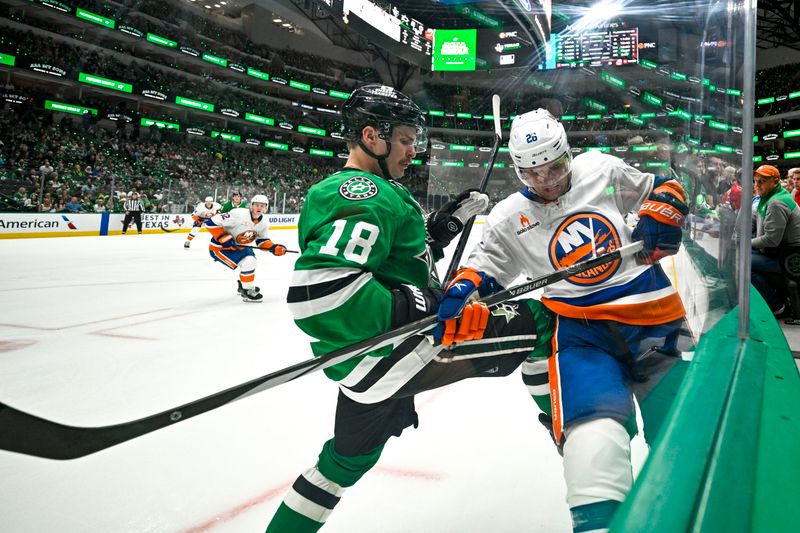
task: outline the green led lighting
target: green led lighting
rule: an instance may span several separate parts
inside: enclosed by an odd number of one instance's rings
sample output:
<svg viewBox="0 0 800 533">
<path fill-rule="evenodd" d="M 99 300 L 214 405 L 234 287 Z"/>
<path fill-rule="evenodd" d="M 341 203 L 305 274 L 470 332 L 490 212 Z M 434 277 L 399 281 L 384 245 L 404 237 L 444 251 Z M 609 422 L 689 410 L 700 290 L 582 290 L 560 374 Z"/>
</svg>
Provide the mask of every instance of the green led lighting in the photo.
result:
<svg viewBox="0 0 800 533">
<path fill-rule="evenodd" d="M 111 29 L 115 29 L 116 22 L 112 19 L 107 18 L 99 15 L 77 7 L 75 16 L 77 17 Z"/>
<path fill-rule="evenodd" d="M 241 136 L 224 132 L 213 131 L 212 129 L 211 136 L 213 138 L 220 137 L 225 140 L 232 142 L 240 142 L 240 137 Z"/>
<path fill-rule="evenodd" d="M 130 84 L 89 74 L 81 72 L 79 74 L 79 82 L 85 83 L 105 88 L 128 93 L 132 93 L 132 85 Z"/>
<path fill-rule="evenodd" d="M 147 127 L 154 126 L 165 129 L 179 131 L 181 127 L 177 124 L 156 120 L 145 118 L 141 118 L 140 124 Z"/>
<path fill-rule="evenodd" d="M 280 143 L 269 141 L 265 141 L 264 146 L 268 148 L 284 151 L 288 151 L 289 147 L 288 148 L 288 144 Z"/>
<path fill-rule="evenodd" d="M 206 53 L 203 52 L 202 59 L 206 61 L 223 67 L 227 67 L 228 61 L 221 57 Z"/>
<path fill-rule="evenodd" d="M 147 33 L 146 40 L 158 45 L 167 47 L 172 48 L 177 48 L 177 42 L 170 40 L 152 33 Z"/>
<path fill-rule="evenodd" d="M 250 68 L 248 66 L 247 73 L 247 74 L 253 77 L 267 81 L 271 78 L 270 77 L 269 74 L 256 69 Z"/>
<path fill-rule="evenodd" d="M 56 111 L 79 115 L 83 115 L 90 112 L 93 116 L 98 114 L 97 109 L 85 107 L 48 100 L 46 100 L 44 108 L 48 110 Z"/>
<path fill-rule="evenodd" d="M 308 92 L 310 92 L 311 88 L 310 84 L 308 84 L 292 80 L 290 80 L 289 85 L 290 87 Z"/>
<path fill-rule="evenodd" d="M 175 100 L 176 104 L 196 109 L 210 112 L 214 112 L 214 106 L 213 104 L 195 100 L 180 96 L 177 96 Z"/>
<path fill-rule="evenodd" d="M 301 125 L 299 125 L 297 129 L 298 132 L 303 133 L 321 136 L 326 136 L 326 130 L 319 128 L 312 127 Z"/>
</svg>

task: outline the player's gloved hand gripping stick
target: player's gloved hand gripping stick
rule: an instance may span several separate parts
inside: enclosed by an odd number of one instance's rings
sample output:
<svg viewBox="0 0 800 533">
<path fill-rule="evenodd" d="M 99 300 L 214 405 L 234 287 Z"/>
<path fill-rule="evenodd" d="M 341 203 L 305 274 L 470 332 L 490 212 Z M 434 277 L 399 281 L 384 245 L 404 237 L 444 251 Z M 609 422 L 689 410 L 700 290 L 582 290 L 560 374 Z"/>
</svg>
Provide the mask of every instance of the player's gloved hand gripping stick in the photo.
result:
<svg viewBox="0 0 800 533">
<path fill-rule="evenodd" d="M 485 274 L 469 268 L 465 268 L 456 272 L 454 277 L 447 285 L 443 296 L 440 300 L 437 315 L 440 320 L 433 332 L 434 340 L 446 346 L 450 346 L 454 343 L 482 339 L 488 323 L 489 311 L 487 306 L 482 302 L 470 301 L 480 285 L 488 281 Z"/>
<path fill-rule="evenodd" d="M 79 427 L 62 424 L 35 416 L 0 402 L 0 449 L 50 459 L 74 459 L 94 453 L 152 432 L 295 379 L 312 372 L 330 367 L 362 354 L 390 345 L 396 345 L 412 335 L 431 330 L 440 320 L 438 315 L 431 315 L 353 345 L 288 367 L 171 409 L 133 421 L 101 427 Z M 582 272 L 638 253 L 643 247 L 643 242 L 636 242 L 608 253 L 574 264 L 538 278 L 484 297 L 479 302 L 490 307 L 570 277 Z"/>
<path fill-rule="evenodd" d="M 637 258 L 640 263 L 651 264 L 667 256 L 676 254 L 680 247 L 682 236 L 682 227 L 689 211 L 686 201 L 687 195 L 680 183 L 675 180 L 656 176 L 653 191 L 642 204 L 639 211 L 639 221 L 632 234 L 632 239 L 637 241 L 641 240 L 645 244 L 642 252 Z"/>
</svg>

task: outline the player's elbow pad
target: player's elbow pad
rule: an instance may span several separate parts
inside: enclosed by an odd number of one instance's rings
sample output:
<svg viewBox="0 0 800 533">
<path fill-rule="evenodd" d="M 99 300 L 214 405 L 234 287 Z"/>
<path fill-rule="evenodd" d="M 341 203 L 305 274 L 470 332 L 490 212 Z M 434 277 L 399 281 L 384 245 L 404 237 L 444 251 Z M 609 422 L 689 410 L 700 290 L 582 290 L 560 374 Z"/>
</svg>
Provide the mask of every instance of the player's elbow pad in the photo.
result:
<svg viewBox="0 0 800 533">
<path fill-rule="evenodd" d="M 686 202 L 687 195 L 680 183 L 675 180 L 656 181 L 656 186 L 652 192 L 640 207 L 639 213 L 639 217 L 648 216 L 661 223 L 676 227 L 682 227 L 686 217 L 689 212 L 689 208 Z"/>
</svg>

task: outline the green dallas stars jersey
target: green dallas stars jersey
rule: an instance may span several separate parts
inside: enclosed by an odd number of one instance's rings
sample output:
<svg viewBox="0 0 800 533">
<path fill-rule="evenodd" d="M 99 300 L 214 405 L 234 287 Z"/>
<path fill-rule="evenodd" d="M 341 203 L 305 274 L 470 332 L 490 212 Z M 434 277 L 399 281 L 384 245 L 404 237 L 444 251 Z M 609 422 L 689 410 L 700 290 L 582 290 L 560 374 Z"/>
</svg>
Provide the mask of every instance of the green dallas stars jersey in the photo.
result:
<svg viewBox="0 0 800 533">
<path fill-rule="evenodd" d="M 301 254 L 297 261 L 287 300 L 298 327 L 317 341 L 311 344 L 314 355 L 321 355 L 387 331 L 391 328 L 391 290 L 404 283 L 427 288 L 431 283 L 431 266 L 424 219 L 420 207 L 404 186 L 363 171 L 347 169 L 332 175 L 310 188 L 299 221 L 299 242 Z M 328 377 L 338 381 L 348 374 L 366 354 L 325 370 Z M 367 355 L 384 357 L 392 351 L 390 346 Z"/>
<path fill-rule="evenodd" d="M 225 213 L 229 212 L 233 209 L 238 208 L 247 208 L 247 203 L 243 198 L 238 205 L 234 206 L 231 200 L 228 200 L 220 209 L 219 213 Z"/>
</svg>

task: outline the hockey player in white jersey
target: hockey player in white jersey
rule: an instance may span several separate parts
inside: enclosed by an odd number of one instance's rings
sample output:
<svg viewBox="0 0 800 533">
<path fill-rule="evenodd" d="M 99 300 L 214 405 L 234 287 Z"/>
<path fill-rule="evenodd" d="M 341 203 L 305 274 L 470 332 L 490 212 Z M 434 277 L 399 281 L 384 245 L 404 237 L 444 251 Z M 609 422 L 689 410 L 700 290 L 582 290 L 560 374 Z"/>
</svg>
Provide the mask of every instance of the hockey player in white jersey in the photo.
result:
<svg viewBox="0 0 800 533">
<path fill-rule="evenodd" d="M 524 188 L 498 203 L 488 216 L 482 239 L 455 277 L 439 306 L 440 319 L 457 314 L 461 305 L 476 291 L 487 291 L 482 280 L 494 279 L 507 288 L 519 275 L 537 277 L 638 240 L 645 241 L 642 255 L 614 261 L 546 287 L 541 302 L 557 315 L 553 355 L 546 361 L 523 364 L 523 376 L 530 389 L 544 388 L 543 369 L 548 371 L 552 417 L 540 416 L 563 452 L 567 497 L 575 531 L 605 531 L 615 511 L 631 487 L 630 437 L 636 432 L 632 395 L 650 390 L 664 373 L 679 361 L 673 346 L 685 314 L 682 302 L 657 261 L 678 251 L 684 218 L 688 212 L 685 193 L 678 182 L 639 171 L 613 156 L 592 150 L 572 158 L 563 126 L 547 111 L 540 109 L 515 117 L 510 134 L 509 151 Z M 626 224 L 625 215 L 638 210 L 639 221 L 633 232 Z"/>
<path fill-rule="evenodd" d="M 226 213 L 215 215 L 204 223 L 212 236 L 209 246 L 210 257 L 233 270 L 239 269 L 238 291 L 244 302 L 260 302 L 263 297 L 255 283 L 256 258 L 252 247 L 257 247 L 270 252 L 278 257 L 286 254 L 286 246 L 273 243 L 268 234 L 268 218 L 265 214 L 268 207 L 268 198 L 264 195 L 254 195 L 249 208 L 236 208 Z"/>
<path fill-rule="evenodd" d="M 213 197 L 209 196 L 205 198 L 205 200 L 197 205 L 192 213 L 192 216 L 194 223 L 184 244 L 184 249 L 189 249 L 192 241 L 200 231 L 204 223 L 219 212 L 221 208 L 220 204 L 214 201 Z"/>
</svg>

